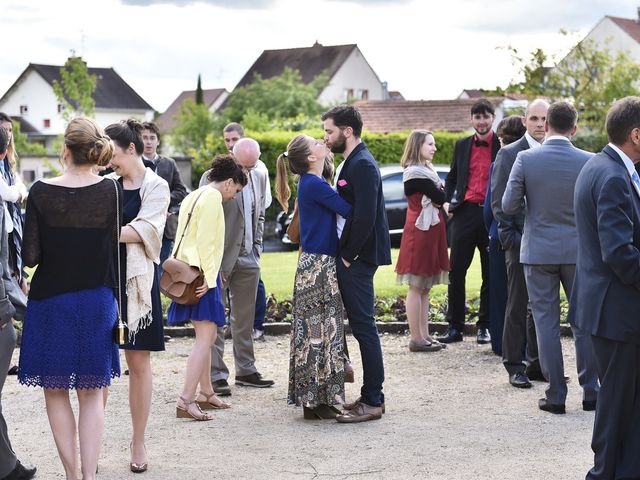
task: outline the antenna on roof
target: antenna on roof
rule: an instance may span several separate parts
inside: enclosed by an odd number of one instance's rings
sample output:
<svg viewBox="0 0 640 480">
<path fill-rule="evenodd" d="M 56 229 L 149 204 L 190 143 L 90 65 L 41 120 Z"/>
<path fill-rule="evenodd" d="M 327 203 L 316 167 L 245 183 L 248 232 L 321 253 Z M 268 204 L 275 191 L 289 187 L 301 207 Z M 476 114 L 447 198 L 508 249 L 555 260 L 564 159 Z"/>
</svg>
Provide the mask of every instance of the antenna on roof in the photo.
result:
<svg viewBox="0 0 640 480">
<path fill-rule="evenodd" d="M 314 47 L 322 47 L 322 44 L 319 43 L 318 40 L 316 40 L 313 46 Z"/>
<path fill-rule="evenodd" d="M 80 38 L 81 42 L 80 55 L 81 57 L 84 56 L 85 52 L 85 36 L 84 31 L 82 28 L 80 31 Z"/>
</svg>

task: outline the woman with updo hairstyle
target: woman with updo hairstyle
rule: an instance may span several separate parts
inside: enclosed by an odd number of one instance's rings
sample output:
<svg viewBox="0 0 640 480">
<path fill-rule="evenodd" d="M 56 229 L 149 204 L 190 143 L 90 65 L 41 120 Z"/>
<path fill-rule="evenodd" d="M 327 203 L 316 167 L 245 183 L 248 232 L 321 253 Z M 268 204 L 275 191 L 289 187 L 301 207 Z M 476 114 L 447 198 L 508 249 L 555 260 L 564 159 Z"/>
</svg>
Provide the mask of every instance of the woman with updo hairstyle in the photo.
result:
<svg viewBox="0 0 640 480">
<path fill-rule="evenodd" d="M 502 355 L 502 341 L 507 298 L 507 273 L 505 261 L 505 252 L 502 247 L 499 237 L 497 221 L 494 219 L 491 207 L 491 179 L 495 163 L 491 163 L 487 191 L 483 208 L 483 218 L 489 237 L 489 264 L 491 281 L 489 286 L 490 328 L 492 351 L 498 355 Z M 495 130 L 502 148 L 520 139 L 526 133 L 526 128 L 523 123 L 523 117 L 518 115 L 512 115 L 502 119 Z"/>
<path fill-rule="evenodd" d="M 204 283 L 195 290 L 199 300 L 195 305 L 184 305 L 173 302 L 168 311 L 168 324 L 179 325 L 191 321 L 195 331 L 195 341 L 187 362 L 184 384 L 176 405 L 176 417 L 203 421 L 212 420 L 212 415 L 202 410 L 225 409 L 230 406 L 215 395 L 210 375 L 211 361 L 211 349 L 215 342 L 218 328 L 225 325 L 225 312 L 221 290 L 220 268 L 224 251 L 225 229 L 223 202 L 233 199 L 247 183 L 247 176 L 229 153 L 214 157 L 207 178 L 210 183 L 192 192 L 183 200 L 179 215 L 175 246 L 172 254 L 175 258 L 200 269 L 204 275 Z"/>
<path fill-rule="evenodd" d="M 110 384 L 112 378 L 120 375 L 119 352 L 111 336 L 118 317 L 115 290 L 117 286 L 117 238 L 120 222 L 122 191 L 117 183 L 96 175 L 94 167 L 107 165 L 114 153 L 114 145 L 93 120 L 81 117 L 71 120 L 65 131 L 62 158 L 66 168 L 60 177 L 34 182 L 28 197 L 23 247 L 23 256 L 26 266 L 37 268 L 32 280 L 21 343 L 19 377 L 20 384 L 43 387 L 47 413 L 58 452 L 68 479 L 78 479 L 76 419 L 70 403 L 69 389 L 76 389 L 79 406 L 78 424 L 82 479 L 95 479 L 104 426 L 103 392 Z"/>
<path fill-rule="evenodd" d="M 149 464 L 144 441 L 146 427 L 151 405 L 152 379 L 150 351 L 164 351 L 163 315 L 160 296 L 158 264 L 167 211 L 170 200 L 170 191 L 167 182 L 143 164 L 142 124 L 136 120 L 129 119 L 106 127 L 105 132 L 114 141 L 115 153 L 109 165 L 114 172 L 107 176 L 117 181 L 123 188 L 123 225 L 120 238 L 121 264 L 121 314 L 129 329 L 129 343 L 119 346 L 124 349 L 129 373 L 129 400 L 133 431 L 130 446 L 130 470 L 136 473 L 145 472 Z"/>
<path fill-rule="evenodd" d="M 298 135 L 288 144 L 287 151 L 277 159 L 276 194 L 283 209 L 287 212 L 290 193 L 288 182 L 287 165 L 292 172 L 299 176 L 297 204 L 299 213 L 300 254 L 295 279 L 293 301 L 293 315 L 290 348 L 288 403 L 303 407 L 303 418 L 308 419 L 330 419 L 342 412 L 333 406 L 344 402 L 345 361 L 344 342 L 343 306 L 336 275 L 336 258 L 338 243 L 336 224 L 336 212 L 346 218 L 352 214 L 352 206 L 340 197 L 323 177 L 323 172 L 329 151 L 323 140 L 318 140 L 306 135 Z"/>
</svg>

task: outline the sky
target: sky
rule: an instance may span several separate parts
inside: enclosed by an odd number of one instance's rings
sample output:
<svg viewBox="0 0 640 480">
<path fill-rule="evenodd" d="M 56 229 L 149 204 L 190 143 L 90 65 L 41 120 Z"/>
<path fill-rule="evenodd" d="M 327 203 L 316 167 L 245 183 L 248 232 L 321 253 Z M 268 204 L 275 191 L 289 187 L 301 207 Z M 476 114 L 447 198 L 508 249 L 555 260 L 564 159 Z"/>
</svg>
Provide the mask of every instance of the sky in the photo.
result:
<svg viewBox="0 0 640 480">
<path fill-rule="evenodd" d="M 524 54 L 540 47 L 559 59 L 606 15 L 637 18 L 637 6 L 630 0 L 490 0 L 350 0 L 208 0 L 0 0 L 0 27 L 4 45 L 0 65 L 0 96 L 9 88 L 30 62 L 62 66 L 72 51 L 84 58 L 90 67 L 112 67 L 156 110 L 163 112 L 181 91 L 195 89 L 198 73 L 202 76 L 203 88 L 224 88 L 231 91 L 264 49 L 308 47 L 317 41 L 324 45 L 357 44 L 369 63 L 389 89 L 400 91 L 407 100 L 455 98 L 463 89 L 505 87 L 518 71 L 506 47 L 512 46 Z M 574 33 L 567 37 L 558 33 L 562 28 Z"/>
</svg>

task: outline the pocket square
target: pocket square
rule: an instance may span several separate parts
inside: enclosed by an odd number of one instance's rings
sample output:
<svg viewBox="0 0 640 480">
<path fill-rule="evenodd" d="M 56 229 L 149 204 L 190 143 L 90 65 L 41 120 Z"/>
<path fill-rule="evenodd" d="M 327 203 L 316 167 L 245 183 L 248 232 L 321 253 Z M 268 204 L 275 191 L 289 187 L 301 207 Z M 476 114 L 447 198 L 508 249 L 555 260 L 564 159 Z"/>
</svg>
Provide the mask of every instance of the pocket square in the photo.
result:
<svg viewBox="0 0 640 480">
<path fill-rule="evenodd" d="M 343 187 L 347 185 L 347 184 L 346 180 L 342 179 L 340 180 L 339 180 L 337 184 L 339 187 Z"/>
</svg>

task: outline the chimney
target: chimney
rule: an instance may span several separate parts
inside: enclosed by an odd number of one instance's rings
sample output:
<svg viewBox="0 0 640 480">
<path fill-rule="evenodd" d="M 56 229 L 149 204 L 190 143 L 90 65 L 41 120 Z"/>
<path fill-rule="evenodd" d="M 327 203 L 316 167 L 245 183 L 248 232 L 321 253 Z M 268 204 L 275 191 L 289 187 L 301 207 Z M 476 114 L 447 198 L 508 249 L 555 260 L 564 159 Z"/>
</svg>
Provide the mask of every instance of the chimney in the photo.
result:
<svg viewBox="0 0 640 480">
<path fill-rule="evenodd" d="M 640 23 L 640 6 L 638 6 L 637 9 L 637 15 L 638 17 L 636 21 L 638 22 L 636 23 Z"/>
</svg>

